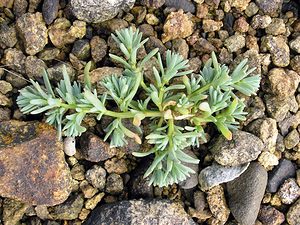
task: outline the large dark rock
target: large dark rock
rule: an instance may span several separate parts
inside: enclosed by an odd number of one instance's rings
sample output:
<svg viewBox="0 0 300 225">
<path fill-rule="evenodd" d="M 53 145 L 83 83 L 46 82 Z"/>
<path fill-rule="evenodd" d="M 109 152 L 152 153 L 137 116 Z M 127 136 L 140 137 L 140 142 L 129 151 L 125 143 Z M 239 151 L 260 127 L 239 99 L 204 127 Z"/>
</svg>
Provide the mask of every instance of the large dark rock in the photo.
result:
<svg viewBox="0 0 300 225">
<path fill-rule="evenodd" d="M 126 225 L 142 224 L 144 225 L 161 224 L 184 225 L 192 225 L 196 224 L 188 215 L 180 204 L 166 200 L 153 200 L 149 201 L 141 200 L 131 200 L 129 201 L 123 201 L 113 204 L 109 204 L 98 207 L 92 212 L 90 218 L 83 224 L 86 225 L 119 224 Z"/>
<path fill-rule="evenodd" d="M 71 3 L 71 9 L 74 15 L 79 19 L 88 22 L 97 23 L 105 21 L 111 19 L 116 16 L 119 12 L 123 10 L 127 10 L 133 7 L 135 0 L 113 0 L 115 1 L 107 0 L 98 1 L 90 0 L 71 0 L 70 5 Z"/>
<path fill-rule="evenodd" d="M 213 146 L 211 150 L 213 154 L 215 160 L 220 164 L 226 166 L 234 166 L 246 163 L 255 160 L 261 152 L 264 146 L 262 141 L 257 137 L 253 134 L 242 131 L 237 131 L 233 133 L 233 140 L 227 140 L 224 136 L 220 136 L 216 141 Z"/>
<path fill-rule="evenodd" d="M 229 207 L 233 215 L 238 222 L 242 225 L 253 225 L 257 218 L 260 207 L 261 201 L 263 197 L 266 188 L 267 182 L 267 172 L 259 163 L 253 162 L 255 163 L 251 163 L 247 170 L 239 177 L 231 182 L 227 183 L 228 201 Z"/>
<path fill-rule="evenodd" d="M 46 124 L 37 122 L 6 121 L 0 123 L 0 195 L 33 205 L 54 205 L 59 204 L 66 200 L 70 193 L 71 180 L 70 171 L 65 161 L 63 149 L 63 144 L 57 140 L 56 131 L 50 126 Z"/>
<path fill-rule="evenodd" d="M 279 163 L 279 165 L 274 168 L 269 174 L 267 189 L 268 192 L 275 193 L 278 189 L 281 184 L 287 179 L 293 177 L 295 177 L 296 171 L 296 167 L 291 161 L 286 159 L 282 159 Z"/>
<path fill-rule="evenodd" d="M 80 147 L 81 145 L 80 151 L 83 157 L 87 160 L 93 162 L 98 162 L 106 160 L 112 157 L 116 154 L 116 149 L 114 148 L 110 148 L 109 144 L 105 142 L 100 138 L 92 133 L 88 132 L 86 132 L 81 136 L 80 141 Z"/>
</svg>

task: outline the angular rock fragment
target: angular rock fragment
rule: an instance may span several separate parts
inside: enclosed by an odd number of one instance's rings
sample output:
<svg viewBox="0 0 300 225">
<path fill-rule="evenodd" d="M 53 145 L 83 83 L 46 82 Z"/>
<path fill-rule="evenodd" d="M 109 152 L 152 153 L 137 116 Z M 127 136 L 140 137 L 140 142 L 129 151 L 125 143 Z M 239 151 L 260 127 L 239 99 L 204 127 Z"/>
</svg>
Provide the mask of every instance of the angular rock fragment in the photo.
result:
<svg viewBox="0 0 300 225">
<path fill-rule="evenodd" d="M 71 190 L 70 186 L 71 182 L 70 170 L 65 162 L 62 143 L 57 140 L 56 131 L 50 126 L 43 123 L 35 122 L 22 122 L 12 121 L 0 122 L 0 195 L 33 205 L 54 205 L 59 204 L 66 200 L 69 195 Z"/>
</svg>

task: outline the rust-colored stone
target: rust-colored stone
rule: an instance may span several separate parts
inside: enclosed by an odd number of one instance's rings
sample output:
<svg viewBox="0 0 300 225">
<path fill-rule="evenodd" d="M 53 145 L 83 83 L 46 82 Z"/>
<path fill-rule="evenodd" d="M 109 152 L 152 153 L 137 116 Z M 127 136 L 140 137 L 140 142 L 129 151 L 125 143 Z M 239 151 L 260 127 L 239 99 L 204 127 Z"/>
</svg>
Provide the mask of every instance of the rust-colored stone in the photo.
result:
<svg viewBox="0 0 300 225">
<path fill-rule="evenodd" d="M 69 196 L 71 189 L 70 185 L 71 181 L 70 171 L 64 159 L 63 144 L 57 140 L 55 129 L 46 124 L 38 122 L 23 122 L 12 120 L 0 123 L 0 195 L 33 205 L 55 205 L 64 202 Z"/>
</svg>

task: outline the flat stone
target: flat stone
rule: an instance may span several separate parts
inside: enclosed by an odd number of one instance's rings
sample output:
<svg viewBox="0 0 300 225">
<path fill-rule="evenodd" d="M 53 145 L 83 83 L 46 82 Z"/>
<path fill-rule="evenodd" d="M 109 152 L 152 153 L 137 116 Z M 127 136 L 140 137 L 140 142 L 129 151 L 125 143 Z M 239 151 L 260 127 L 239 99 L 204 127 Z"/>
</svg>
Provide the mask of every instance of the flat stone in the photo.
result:
<svg viewBox="0 0 300 225">
<path fill-rule="evenodd" d="M 62 142 L 57 141 L 56 130 L 47 124 L 36 122 L 21 122 L 12 120 L 0 123 L 0 195 L 33 205 L 54 205 L 59 204 L 66 200 L 70 193 L 71 189 L 70 187 L 71 181 L 70 171 L 65 161 Z"/>
<path fill-rule="evenodd" d="M 187 214 L 182 206 L 179 202 L 174 202 L 167 200 L 159 200 L 155 199 L 153 200 L 136 200 L 124 201 L 118 202 L 114 204 L 108 204 L 97 207 L 93 210 L 90 216 L 84 225 L 91 225 L 114 224 L 124 224 L 128 225 L 141 224 L 145 225 L 160 224 L 185 225 L 197 225 Z"/>
<path fill-rule="evenodd" d="M 223 136 L 220 135 L 214 143 L 212 147 L 211 151 L 216 162 L 222 165 L 227 166 L 235 166 L 239 165 L 255 160 L 258 156 L 262 150 L 264 146 L 262 141 L 257 137 L 253 134 L 242 131 L 237 131 L 233 133 L 233 140 L 228 140 Z"/>
<path fill-rule="evenodd" d="M 240 224 L 245 225 L 250 225 L 254 224 L 258 214 L 265 190 L 267 183 L 267 171 L 259 164 L 253 161 L 248 168 L 241 176 L 227 184 L 228 202 L 230 210 L 234 217 Z"/>
<path fill-rule="evenodd" d="M 207 167 L 200 172 L 199 177 L 199 181 L 200 187 L 202 191 L 206 191 L 213 187 L 218 185 L 224 183 L 231 181 L 238 177 L 248 168 L 249 164 L 250 163 L 242 164 L 243 165 L 228 167 L 230 166 L 223 166 L 216 163 L 215 163 L 210 166 Z"/>
<path fill-rule="evenodd" d="M 296 167 L 291 161 L 286 159 L 282 159 L 281 161 L 280 159 L 279 165 L 274 168 L 269 174 L 268 180 L 267 191 L 271 193 L 273 193 L 277 192 L 278 189 L 281 184 L 287 179 L 293 177 L 295 177 L 296 171 Z"/>
<path fill-rule="evenodd" d="M 102 139 L 95 135 L 89 132 L 85 132 L 81 137 L 80 140 L 80 144 L 81 148 L 79 150 L 84 158 L 89 161 L 93 162 L 97 162 L 104 161 L 116 155 L 116 151 L 118 151 L 114 148 L 110 148 L 109 143 L 103 141 Z"/>
</svg>

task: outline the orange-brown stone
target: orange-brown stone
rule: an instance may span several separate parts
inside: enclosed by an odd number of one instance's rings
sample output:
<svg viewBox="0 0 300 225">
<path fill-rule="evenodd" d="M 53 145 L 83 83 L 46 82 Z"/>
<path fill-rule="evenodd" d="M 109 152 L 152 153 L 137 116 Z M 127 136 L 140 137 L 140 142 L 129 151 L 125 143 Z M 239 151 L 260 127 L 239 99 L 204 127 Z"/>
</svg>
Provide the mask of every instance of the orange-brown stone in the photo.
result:
<svg viewBox="0 0 300 225">
<path fill-rule="evenodd" d="M 57 140 L 55 129 L 46 124 L 38 122 L 23 122 L 12 120 L 0 123 L 0 195 L 33 205 L 55 205 L 64 202 L 68 197 L 71 190 L 70 186 L 71 180 L 70 171 L 65 161 L 62 142 Z"/>
</svg>

